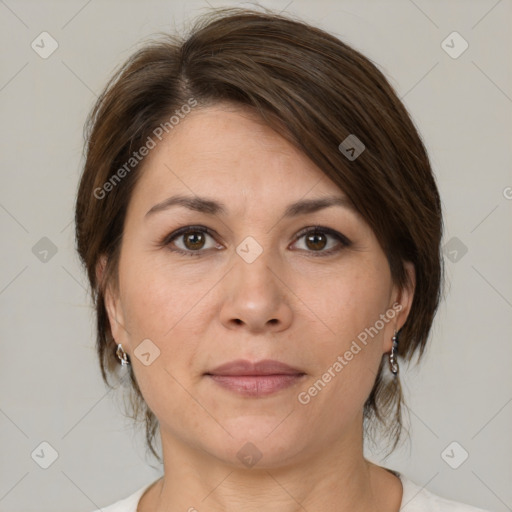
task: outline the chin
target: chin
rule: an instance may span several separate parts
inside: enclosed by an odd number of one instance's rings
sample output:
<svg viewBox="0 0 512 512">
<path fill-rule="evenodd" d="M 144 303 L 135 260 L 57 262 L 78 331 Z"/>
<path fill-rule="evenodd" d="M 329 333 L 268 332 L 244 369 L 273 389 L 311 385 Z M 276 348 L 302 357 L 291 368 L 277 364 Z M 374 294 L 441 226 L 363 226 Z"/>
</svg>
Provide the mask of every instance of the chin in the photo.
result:
<svg viewBox="0 0 512 512">
<path fill-rule="evenodd" d="M 227 464 L 242 468 L 267 469 L 280 467 L 289 463 L 299 454 L 303 452 L 305 439 L 302 429 L 290 429 L 290 425 L 286 425 L 283 419 L 287 416 L 259 416 L 249 415 L 222 422 L 223 426 L 233 437 L 224 432 L 221 439 L 211 439 L 209 447 L 204 447 L 213 455 Z"/>
</svg>

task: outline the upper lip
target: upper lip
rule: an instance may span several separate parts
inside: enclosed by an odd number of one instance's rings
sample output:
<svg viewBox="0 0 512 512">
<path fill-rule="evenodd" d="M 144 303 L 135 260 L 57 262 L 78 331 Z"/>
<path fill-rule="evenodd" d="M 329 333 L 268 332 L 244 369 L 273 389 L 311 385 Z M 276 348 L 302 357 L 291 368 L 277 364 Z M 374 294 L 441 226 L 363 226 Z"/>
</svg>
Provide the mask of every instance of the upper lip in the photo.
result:
<svg viewBox="0 0 512 512">
<path fill-rule="evenodd" d="M 208 375 L 255 376 L 262 375 L 293 375 L 305 373 L 298 369 L 276 360 L 265 360 L 254 362 L 239 359 L 228 362 L 217 367 L 205 373 Z"/>
</svg>

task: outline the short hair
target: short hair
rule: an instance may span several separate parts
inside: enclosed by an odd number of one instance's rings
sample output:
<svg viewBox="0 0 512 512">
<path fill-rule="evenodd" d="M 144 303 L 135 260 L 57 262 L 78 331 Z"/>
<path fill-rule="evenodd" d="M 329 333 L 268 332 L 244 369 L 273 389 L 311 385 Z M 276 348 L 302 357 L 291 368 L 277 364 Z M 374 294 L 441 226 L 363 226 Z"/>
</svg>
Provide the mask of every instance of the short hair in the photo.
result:
<svg viewBox="0 0 512 512">
<path fill-rule="evenodd" d="M 393 282 L 402 287 L 410 283 L 403 262 L 412 262 L 415 270 L 415 291 L 409 317 L 400 331 L 399 356 L 409 362 L 415 352 L 420 361 L 440 299 L 443 272 L 440 245 L 442 230 L 441 203 L 427 153 L 420 136 L 403 104 L 383 74 L 369 59 L 334 36 L 301 20 L 266 10 L 262 12 L 241 8 L 216 9 L 198 18 L 187 38 L 166 34 L 146 42 L 115 71 L 88 116 L 85 128 L 85 162 L 77 193 L 75 217 L 77 250 L 88 276 L 96 313 L 97 351 L 104 382 L 110 387 L 108 378 L 119 367 L 104 301 L 105 288 L 109 282 L 117 289 L 117 272 L 124 221 L 130 198 L 144 165 L 137 162 L 119 178 L 121 166 L 131 159 L 133 150 L 143 146 L 159 126 L 171 128 L 169 120 L 179 108 L 194 100 L 199 108 L 228 102 L 251 110 L 301 151 L 344 192 L 373 231 L 387 257 Z M 365 434 L 383 429 L 395 448 L 402 433 L 401 408 L 403 397 L 399 379 L 385 379 L 383 357 L 371 392 L 364 405 Z M 145 402 L 130 366 L 132 417 L 145 421 L 147 447 L 161 461 L 153 446 L 158 421 Z M 352 135 L 364 144 L 364 151 L 356 158 L 346 158 L 342 142 Z M 104 278 L 99 282 L 95 268 L 101 256 L 108 258 Z M 106 195 L 104 184 L 111 183 Z"/>
</svg>

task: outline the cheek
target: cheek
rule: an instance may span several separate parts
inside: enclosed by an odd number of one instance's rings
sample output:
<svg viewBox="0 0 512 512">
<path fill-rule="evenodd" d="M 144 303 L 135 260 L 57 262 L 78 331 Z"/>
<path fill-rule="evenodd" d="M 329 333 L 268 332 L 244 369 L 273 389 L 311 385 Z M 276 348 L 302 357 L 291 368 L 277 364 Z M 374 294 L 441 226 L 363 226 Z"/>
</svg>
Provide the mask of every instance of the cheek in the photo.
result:
<svg viewBox="0 0 512 512">
<path fill-rule="evenodd" d="M 374 325 L 381 315 L 386 312 L 391 297 L 392 285 L 389 268 L 384 257 L 378 258 L 367 256 L 355 255 L 341 265 L 316 274 L 313 287 L 310 279 L 296 280 L 294 291 L 314 315 L 317 321 L 318 333 L 318 340 L 327 346 L 332 345 L 334 349 L 341 350 L 366 329 Z"/>
<path fill-rule="evenodd" d="M 198 291 L 199 285 L 191 286 L 185 282 L 185 277 L 158 264 L 142 256 L 138 260 L 134 257 L 125 260 L 121 275 L 121 293 L 125 323 L 129 337 L 131 350 L 135 357 L 131 358 L 136 378 L 145 401 L 158 418 L 192 416 L 198 412 L 188 394 L 183 387 L 189 377 L 188 373 L 196 362 L 200 338 L 191 331 L 194 306 L 202 295 Z M 141 340 L 150 339 L 157 348 L 150 347 L 149 351 L 158 355 L 146 366 L 137 356 Z"/>
<path fill-rule="evenodd" d="M 184 278 L 175 277 L 178 273 L 161 268 L 156 264 L 147 263 L 141 258 L 138 264 L 127 260 L 121 282 L 121 292 L 124 318 L 131 350 L 134 371 L 140 388 L 145 400 L 153 411 L 160 414 L 181 414 L 180 408 L 187 409 L 190 405 L 180 383 L 185 384 L 190 377 L 188 374 L 197 364 L 201 336 L 195 335 L 191 330 L 196 324 L 192 322 L 195 306 L 202 294 L 198 294 L 197 286 L 190 286 L 183 282 Z M 139 354 L 150 353 L 148 366 Z M 167 400 L 170 395 L 174 400 Z M 160 392 L 165 389 L 165 393 Z"/>
<path fill-rule="evenodd" d="M 127 329 L 133 336 L 142 336 L 162 341 L 172 339 L 172 332 L 187 323 L 180 320 L 192 309 L 200 296 L 197 284 L 191 285 L 189 278 L 185 278 L 184 274 L 175 269 L 170 269 L 159 261 L 142 254 L 138 256 L 135 254 L 131 257 L 126 259 L 121 267 L 121 291 L 124 317 Z"/>
<path fill-rule="evenodd" d="M 312 399 L 320 409 L 327 411 L 330 402 L 336 410 L 353 411 L 361 407 L 372 389 L 383 354 L 382 343 L 389 329 L 390 321 L 382 322 L 381 317 L 388 309 L 392 286 L 390 274 L 386 260 L 368 261 L 362 260 L 346 266 L 338 272 L 316 279 L 319 286 L 311 287 L 309 283 L 304 283 L 301 296 L 307 297 L 307 306 L 314 311 L 318 321 L 314 323 L 319 331 L 314 337 L 315 342 L 304 347 L 308 361 L 316 361 L 314 376 L 307 385 L 315 385 L 311 392 L 316 396 Z"/>
</svg>

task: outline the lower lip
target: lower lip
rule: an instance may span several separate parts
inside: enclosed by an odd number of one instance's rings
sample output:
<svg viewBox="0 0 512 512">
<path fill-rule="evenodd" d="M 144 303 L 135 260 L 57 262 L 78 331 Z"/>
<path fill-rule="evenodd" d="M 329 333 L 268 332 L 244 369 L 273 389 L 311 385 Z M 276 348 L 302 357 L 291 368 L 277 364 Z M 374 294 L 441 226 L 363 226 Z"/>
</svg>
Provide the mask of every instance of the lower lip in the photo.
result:
<svg viewBox="0 0 512 512">
<path fill-rule="evenodd" d="M 208 375 L 213 381 L 226 389 L 244 396 L 258 397 L 267 396 L 289 387 L 302 380 L 305 374 L 295 374 L 291 375 L 281 374 L 277 375 L 243 376 L 219 375 Z"/>
</svg>

